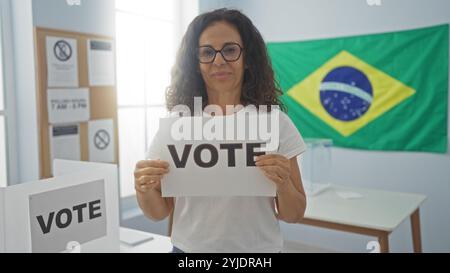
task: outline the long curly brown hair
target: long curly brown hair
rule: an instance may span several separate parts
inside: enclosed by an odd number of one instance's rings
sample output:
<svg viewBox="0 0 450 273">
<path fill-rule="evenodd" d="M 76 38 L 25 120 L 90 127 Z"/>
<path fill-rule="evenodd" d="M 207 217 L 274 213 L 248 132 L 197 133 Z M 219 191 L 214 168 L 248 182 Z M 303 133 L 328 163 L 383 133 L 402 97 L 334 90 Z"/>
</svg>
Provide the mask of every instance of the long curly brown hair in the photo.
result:
<svg viewBox="0 0 450 273">
<path fill-rule="evenodd" d="M 242 39 L 245 53 L 244 60 L 245 69 L 241 97 L 241 102 L 245 105 L 254 105 L 257 107 L 264 105 L 268 106 L 269 112 L 272 105 L 278 105 L 282 111 L 286 111 L 285 107 L 279 98 L 282 94 L 278 84 L 275 79 L 270 59 L 268 55 L 266 45 L 260 33 L 253 24 L 250 19 L 238 10 L 223 8 L 199 15 L 190 24 L 182 40 L 181 45 L 178 51 L 176 61 L 171 73 L 171 82 L 166 91 L 166 105 L 169 112 L 175 105 L 187 105 L 193 114 L 194 110 L 194 97 L 202 97 L 203 102 L 207 102 L 208 98 L 204 81 L 200 72 L 198 57 L 197 56 L 200 36 L 205 29 L 215 22 L 224 21 L 233 25 L 236 27 Z"/>
</svg>

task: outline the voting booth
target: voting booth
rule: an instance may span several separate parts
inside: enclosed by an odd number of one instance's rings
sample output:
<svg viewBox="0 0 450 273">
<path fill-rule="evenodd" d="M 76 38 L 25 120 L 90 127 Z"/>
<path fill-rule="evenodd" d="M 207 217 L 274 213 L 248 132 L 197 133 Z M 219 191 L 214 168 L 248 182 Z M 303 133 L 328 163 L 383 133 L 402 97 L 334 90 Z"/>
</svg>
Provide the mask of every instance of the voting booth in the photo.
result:
<svg viewBox="0 0 450 273">
<path fill-rule="evenodd" d="M 75 249 L 79 252 L 119 252 L 119 216 L 117 166 L 110 164 L 59 160 L 55 160 L 53 167 L 55 174 L 54 178 L 26 183 L 0 189 L 0 252 L 71 252 Z"/>
</svg>

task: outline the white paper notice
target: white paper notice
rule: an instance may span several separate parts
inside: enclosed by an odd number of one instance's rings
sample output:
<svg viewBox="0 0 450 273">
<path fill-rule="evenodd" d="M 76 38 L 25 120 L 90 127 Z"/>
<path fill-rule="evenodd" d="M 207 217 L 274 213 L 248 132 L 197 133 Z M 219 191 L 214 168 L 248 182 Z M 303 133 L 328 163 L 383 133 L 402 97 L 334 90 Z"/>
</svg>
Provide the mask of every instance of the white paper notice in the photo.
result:
<svg viewBox="0 0 450 273">
<path fill-rule="evenodd" d="M 177 118 L 161 118 L 160 123 L 159 138 L 165 142 L 161 144 L 161 160 L 169 162 L 170 172 L 164 176 L 162 183 L 162 197 L 197 196 L 276 196 L 276 185 L 268 179 L 259 168 L 254 165 L 254 156 L 262 154 L 259 147 L 264 146 L 266 142 L 259 140 L 175 140 L 172 136 L 170 128 Z M 205 122 L 205 118 L 200 123 Z"/>
<path fill-rule="evenodd" d="M 48 112 L 49 123 L 53 124 L 70 123 L 89 121 L 90 117 L 89 89 L 85 88 L 81 88 L 79 89 L 49 89 L 47 94 Z"/>
<path fill-rule="evenodd" d="M 111 86 L 115 85 L 115 66 L 113 45 L 113 41 L 95 40 L 88 40 L 87 42 L 88 50 L 89 80 L 91 86 Z"/>
<path fill-rule="evenodd" d="M 89 145 L 89 161 L 93 162 L 97 162 L 112 163 L 115 161 L 115 152 L 114 129 L 114 124 L 112 119 L 107 119 L 103 120 L 99 120 L 89 121 L 88 127 Z"/>
<path fill-rule="evenodd" d="M 80 145 L 79 126 L 76 124 L 72 125 L 56 126 L 50 126 L 50 133 L 49 131 L 50 138 L 50 142 L 51 160 L 53 163 L 53 159 L 62 159 L 80 161 Z"/>
<path fill-rule="evenodd" d="M 77 41 L 74 39 L 46 36 L 47 65 L 48 87 L 78 87 L 79 84 L 78 79 L 78 70 Z"/>
</svg>

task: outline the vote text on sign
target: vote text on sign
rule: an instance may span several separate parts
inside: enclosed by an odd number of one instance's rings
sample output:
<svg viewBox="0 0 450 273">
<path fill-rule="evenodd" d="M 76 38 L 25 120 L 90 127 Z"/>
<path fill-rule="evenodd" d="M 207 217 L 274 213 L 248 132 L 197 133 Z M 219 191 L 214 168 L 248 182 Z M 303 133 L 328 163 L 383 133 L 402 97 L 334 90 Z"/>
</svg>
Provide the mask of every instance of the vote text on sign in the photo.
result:
<svg viewBox="0 0 450 273">
<path fill-rule="evenodd" d="M 162 196 L 167 197 L 190 196 L 276 196 L 276 185 L 265 177 L 262 171 L 255 166 L 254 157 L 268 153 L 272 153 L 275 151 L 264 151 L 263 147 L 267 147 L 267 141 L 257 137 L 247 137 L 243 139 L 206 139 L 202 138 L 178 139 L 174 136 L 174 131 L 178 131 L 177 124 L 180 124 L 180 120 L 184 118 L 185 124 L 201 124 L 200 128 L 206 128 L 213 118 L 216 124 L 224 127 L 221 129 L 213 128 L 213 132 L 227 127 L 225 117 L 206 118 L 202 117 L 185 117 L 181 118 L 166 118 L 160 119 L 160 129 L 157 137 L 161 140 L 160 147 L 161 160 L 168 161 L 170 170 L 164 177 L 162 181 Z M 193 137 L 198 128 L 190 128 Z M 240 130 L 235 122 L 235 132 Z"/>
</svg>

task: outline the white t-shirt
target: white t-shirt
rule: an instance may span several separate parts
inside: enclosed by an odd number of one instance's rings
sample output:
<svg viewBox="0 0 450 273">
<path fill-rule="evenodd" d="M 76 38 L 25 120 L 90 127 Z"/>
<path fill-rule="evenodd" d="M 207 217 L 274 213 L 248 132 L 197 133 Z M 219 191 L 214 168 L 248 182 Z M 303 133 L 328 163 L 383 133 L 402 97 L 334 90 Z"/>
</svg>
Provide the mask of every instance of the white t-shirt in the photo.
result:
<svg viewBox="0 0 450 273">
<path fill-rule="evenodd" d="M 173 245 L 185 252 L 191 253 L 198 252 L 223 252 L 227 253 L 236 252 L 281 252 L 283 248 L 283 239 L 275 209 L 275 201 L 273 197 L 176 197 L 171 238 Z M 293 123 L 285 113 L 280 111 L 279 122 L 280 135 L 278 153 L 290 159 L 304 152 L 307 149 L 302 137 Z M 160 158 L 159 153 L 163 142 L 158 137 L 157 133 L 147 153 L 147 159 L 154 159 Z"/>
</svg>

